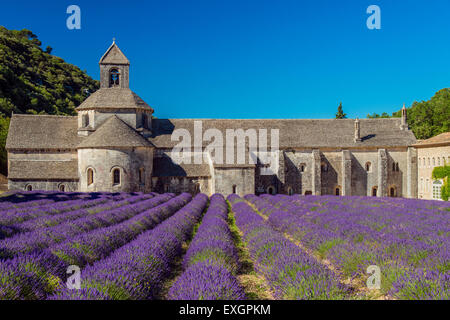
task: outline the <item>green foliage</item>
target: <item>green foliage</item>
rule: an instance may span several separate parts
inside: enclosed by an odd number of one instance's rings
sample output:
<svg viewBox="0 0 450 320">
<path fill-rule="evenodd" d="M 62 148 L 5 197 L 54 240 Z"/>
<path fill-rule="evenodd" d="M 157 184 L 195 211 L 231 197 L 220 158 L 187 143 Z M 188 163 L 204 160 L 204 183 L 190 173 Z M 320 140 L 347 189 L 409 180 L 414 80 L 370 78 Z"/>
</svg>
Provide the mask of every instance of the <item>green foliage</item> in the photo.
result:
<svg viewBox="0 0 450 320">
<path fill-rule="evenodd" d="M 345 113 L 343 111 L 342 103 L 341 101 L 338 107 L 338 110 L 336 114 L 336 119 L 343 119 L 347 118 Z"/>
<path fill-rule="evenodd" d="M 408 119 L 407 120 L 409 126 L 418 139 L 427 139 L 442 133 L 450 131 L 450 88 L 446 88 L 439 91 L 428 101 L 414 102 L 410 108 L 407 108 Z M 390 117 L 385 111 L 381 116 L 375 113 L 367 115 L 367 118 L 380 118 L 401 117 L 401 108 L 399 111 L 395 112 Z"/>
<path fill-rule="evenodd" d="M 2 174 L 6 174 L 7 162 L 7 153 L 5 148 L 6 140 L 8 132 L 10 119 L 2 116 L 1 114 L 0 116 L 0 171 Z"/>
<path fill-rule="evenodd" d="M 91 93 L 98 89 L 99 83 L 91 78 L 77 67 L 67 63 L 62 59 L 51 55 L 52 48 L 48 46 L 45 51 L 40 47 L 41 43 L 31 31 L 25 29 L 20 31 L 16 30 L 9 30 L 0 26 L 0 112 L 9 117 L 12 112 L 21 113 L 38 113 L 68 115 L 75 115 L 75 106 L 79 105 Z"/>
<path fill-rule="evenodd" d="M 75 107 L 82 103 L 88 95 L 99 88 L 99 82 L 94 80 L 76 66 L 66 63 L 63 59 L 51 55 L 52 49 L 49 45 L 44 52 L 41 47 L 41 43 L 35 34 L 28 30 L 8 30 L 0 25 L 0 172 L 6 174 L 6 156 L 5 145 L 9 124 L 9 118 L 13 112 L 17 113 L 40 114 L 75 115 Z"/>
<path fill-rule="evenodd" d="M 441 197 L 444 201 L 448 201 L 450 197 L 450 188 L 449 181 L 448 177 L 450 176 L 450 165 L 445 165 L 443 166 L 434 168 L 432 174 L 432 178 L 435 179 L 442 179 L 444 180 L 444 184 L 441 188 Z"/>
</svg>

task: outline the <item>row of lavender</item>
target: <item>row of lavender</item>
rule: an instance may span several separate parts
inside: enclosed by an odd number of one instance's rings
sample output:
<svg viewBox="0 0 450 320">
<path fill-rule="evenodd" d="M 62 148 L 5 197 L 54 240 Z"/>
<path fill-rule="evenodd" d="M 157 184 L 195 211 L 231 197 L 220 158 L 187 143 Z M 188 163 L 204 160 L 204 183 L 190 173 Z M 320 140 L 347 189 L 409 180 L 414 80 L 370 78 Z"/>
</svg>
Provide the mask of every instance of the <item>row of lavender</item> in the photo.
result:
<svg viewBox="0 0 450 320">
<path fill-rule="evenodd" d="M 235 214 L 236 224 L 243 234 L 243 238 L 258 271 L 262 273 L 275 293 L 275 297 L 279 299 L 344 299 L 349 297 L 349 289 L 336 280 L 336 275 L 319 263 L 297 246 L 267 224 L 261 216 L 243 199 L 236 195 L 231 195 L 227 198 L 232 204 L 232 209 Z"/>
<path fill-rule="evenodd" d="M 192 233 L 194 225 L 200 220 L 204 209 L 207 205 L 208 197 L 203 194 L 199 194 L 188 204 L 154 229 L 143 233 L 133 241 L 119 248 L 106 258 L 86 267 L 82 273 L 83 280 L 81 290 L 72 291 L 62 285 L 50 299 L 67 299 L 74 300 L 94 299 L 98 300 L 147 299 L 154 299 L 159 293 L 164 280 L 171 274 L 171 266 L 176 257 L 180 256 L 182 252 L 182 244 Z"/>
<path fill-rule="evenodd" d="M 91 208 L 85 208 L 69 212 L 63 213 L 47 218 L 42 227 L 41 217 L 26 222 L 30 222 L 24 229 L 29 229 L 29 232 L 20 233 L 0 241 L 0 258 L 11 258 L 19 254 L 41 250 L 75 236 L 98 228 L 110 226 L 128 219 L 145 210 L 166 201 L 169 195 L 162 195 L 155 197 L 152 195 L 139 195 L 116 202 L 111 201 Z"/>
<path fill-rule="evenodd" d="M 239 268 L 239 261 L 237 252 L 228 223 L 228 206 L 223 196 L 218 193 L 210 197 L 210 204 L 198 230 L 189 247 L 183 261 L 184 271 L 170 289 L 168 295 L 168 299 L 175 300 L 240 300 L 245 299 L 244 291 L 235 276 Z"/>
<path fill-rule="evenodd" d="M 44 299 L 55 292 L 61 285 L 61 279 L 65 279 L 65 273 L 69 265 L 76 265 L 81 268 L 107 257 L 115 250 L 127 244 L 143 232 L 152 228 L 171 216 L 177 211 L 191 201 L 192 197 L 188 194 L 183 194 L 176 197 L 172 194 L 164 194 L 139 202 L 137 206 L 133 204 L 127 205 L 117 209 L 121 209 L 123 213 L 123 218 L 105 227 L 100 226 L 94 223 L 98 227 L 68 238 L 64 242 L 55 243 L 45 248 L 38 248 L 28 253 L 19 253 L 12 258 L 0 261 L 0 299 Z M 109 221 L 114 218 L 105 218 Z M 109 214 L 115 210 L 109 210 Z"/>
<path fill-rule="evenodd" d="M 257 209 L 269 217 L 269 224 L 277 230 L 288 234 L 308 247 L 316 251 L 321 257 L 329 260 L 347 277 L 358 278 L 363 285 L 368 265 L 376 265 L 380 267 L 382 275 L 381 284 L 382 293 L 401 299 L 450 299 L 450 259 L 449 255 L 450 215 L 450 205 L 444 202 L 403 199 L 355 197 L 338 198 L 330 196 L 314 197 L 282 196 L 273 196 L 265 195 L 260 197 L 250 196 L 245 197 L 259 208 Z"/>
</svg>

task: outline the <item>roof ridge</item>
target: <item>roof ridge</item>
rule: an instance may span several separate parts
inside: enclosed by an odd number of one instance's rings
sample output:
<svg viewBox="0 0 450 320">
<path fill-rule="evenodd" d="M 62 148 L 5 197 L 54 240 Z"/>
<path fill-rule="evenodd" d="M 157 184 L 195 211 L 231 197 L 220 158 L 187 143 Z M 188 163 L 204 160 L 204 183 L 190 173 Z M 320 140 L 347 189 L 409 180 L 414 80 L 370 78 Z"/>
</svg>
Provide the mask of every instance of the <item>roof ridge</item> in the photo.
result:
<svg viewBox="0 0 450 320">
<path fill-rule="evenodd" d="M 19 114 L 15 113 L 11 115 L 13 116 L 11 117 L 46 117 L 63 118 L 75 118 L 78 116 L 76 115 L 72 116 L 66 115 L 58 115 L 40 114 Z"/>
</svg>

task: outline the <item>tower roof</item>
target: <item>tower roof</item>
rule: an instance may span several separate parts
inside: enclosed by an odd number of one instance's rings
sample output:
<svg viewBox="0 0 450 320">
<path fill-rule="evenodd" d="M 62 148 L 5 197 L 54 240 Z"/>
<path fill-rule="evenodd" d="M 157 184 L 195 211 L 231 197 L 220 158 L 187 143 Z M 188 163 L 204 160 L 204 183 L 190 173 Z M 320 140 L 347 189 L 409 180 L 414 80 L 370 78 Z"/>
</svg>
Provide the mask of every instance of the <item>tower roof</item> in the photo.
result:
<svg viewBox="0 0 450 320">
<path fill-rule="evenodd" d="M 117 147 L 149 147 L 153 146 L 152 144 L 133 129 L 115 115 L 113 115 L 93 133 L 81 142 L 78 146 L 78 148 L 94 148 Z"/>
<path fill-rule="evenodd" d="M 130 63 L 128 59 L 127 58 L 116 44 L 114 40 L 112 44 L 101 58 L 99 62 L 101 64 L 116 64 L 129 65 Z"/>
<path fill-rule="evenodd" d="M 101 88 L 94 93 L 90 95 L 87 99 L 76 108 L 77 111 L 83 110 L 94 109 L 98 108 L 99 109 L 106 108 L 111 109 L 145 109 L 153 112 L 153 109 L 146 103 L 136 94 L 128 88 Z"/>
</svg>

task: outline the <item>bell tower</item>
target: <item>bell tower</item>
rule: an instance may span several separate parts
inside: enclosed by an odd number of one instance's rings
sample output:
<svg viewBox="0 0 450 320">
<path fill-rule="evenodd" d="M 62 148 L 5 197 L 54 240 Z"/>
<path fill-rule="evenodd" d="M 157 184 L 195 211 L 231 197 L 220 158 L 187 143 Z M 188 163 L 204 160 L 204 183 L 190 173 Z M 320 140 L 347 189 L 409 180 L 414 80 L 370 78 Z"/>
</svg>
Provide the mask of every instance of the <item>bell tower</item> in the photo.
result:
<svg viewBox="0 0 450 320">
<path fill-rule="evenodd" d="M 99 62 L 100 68 L 100 88 L 129 88 L 129 70 L 130 62 L 116 44 L 114 39 L 112 44 L 105 53 L 102 57 Z"/>
</svg>

